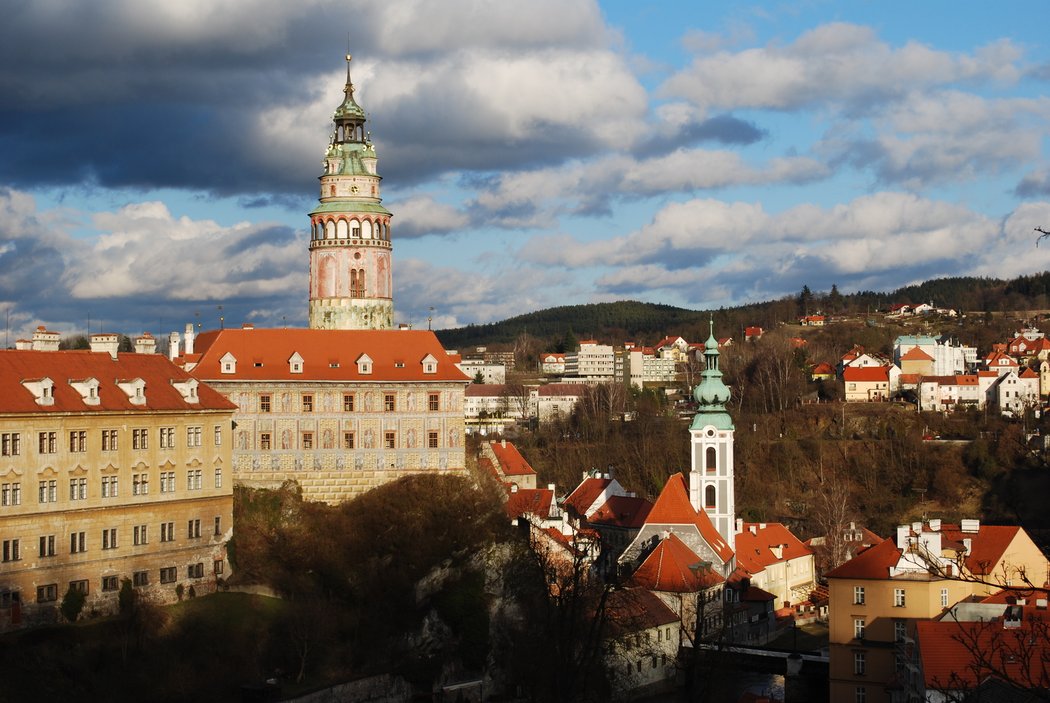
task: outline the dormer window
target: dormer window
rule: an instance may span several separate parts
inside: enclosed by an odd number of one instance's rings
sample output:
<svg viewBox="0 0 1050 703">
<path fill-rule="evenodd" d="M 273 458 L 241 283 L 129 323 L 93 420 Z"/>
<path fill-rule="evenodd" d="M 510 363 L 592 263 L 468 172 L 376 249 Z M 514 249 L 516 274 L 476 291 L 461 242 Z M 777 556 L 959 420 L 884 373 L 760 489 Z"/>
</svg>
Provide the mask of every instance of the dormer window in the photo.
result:
<svg viewBox="0 0 1050 703">
<path fill-rule="evenodd" d="M 355 362 L 358 368 L 358 373 L 365 375 L 370 375 L 372 371 L 373 360 L 366 354 L 362 354 Z"/>
<path fill-rule="evenodd" d="M 429 354 L 423 358 L 421 362 L 424 374 L 435 374 L 437 370 L 438 361 L 433 355 Z"/>
<path fill-rule="evenodd" d="M 71 379 L 67 382 L 79 393 L 83 402 L 87 405 L 92 406 L 96 406 L 100 404 L 99 388 L 100 385 L 98 380 L 92 377 L 84 379 Z"/>
<path fill-rule="evenodd" d="M 178 390 L 183 400 L 189 403 L 199 403 L 198 390 L 198 383 L 197 379 L 191 378 L 184 380 L 171 380 L 172 385 Z"/>
<path fill-rule="evenodd" d="M 145 405 L 145 381 L 139 378 L 124 380 L 117 380 L 117 385 L 128 397 L 129 402 L 134 405 Z"/>
<path fill-rule="evenodd" d="M 237 361 L 233 354 L 228 352 L 219 359 L 221 373 L 226 374 L 236 374 L 236 369 Z"/>
<path fill-rule="evenodd" d="M 39 379 L 23 380 L 22 385 L 33 394 L 36 404 L 43 406 L 50 406 L 54 404 L 54 394 L 53 396 L 54 383 L 51 378 L 46 377 Z"/>
<path fill-rule="evenodd" d="M 290 373 L 297 374 L 303 373 L 304 361 L 303 357 L 296 351 L 288 360 Z"/>
<path fill-rule="evenodd" d="M 394 362 L 396 363 L 394 364 L 395 368 L 402 368 L 406 367 L 404 361 L 399 360 Z"/>
</svg>

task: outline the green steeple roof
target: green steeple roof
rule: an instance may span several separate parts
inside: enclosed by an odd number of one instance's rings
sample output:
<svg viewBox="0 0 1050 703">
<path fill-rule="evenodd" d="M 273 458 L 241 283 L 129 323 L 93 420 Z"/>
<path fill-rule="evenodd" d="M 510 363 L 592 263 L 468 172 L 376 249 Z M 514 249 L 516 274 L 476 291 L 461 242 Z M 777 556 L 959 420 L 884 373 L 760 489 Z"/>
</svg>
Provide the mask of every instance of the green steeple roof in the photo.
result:
<svg viewBox="0 0 1050 703">
<path fill-rule="evenodd" d="M 344 91 L 345 97 L 343 101 L 336 109 L 332 118 L 337 121 L 351 119 L 363 122 L 365 118 L 364 110 L 357 104 L 353 97 L 354 87 L 351 80 L 350 73 L 350 68 L 351 54 L 346 54 L 347 68 L 347 76 Z"/>
<path fill-rule="evenodd" d="M 735 430 L 732 420 L 725 407 L 730 397 L 730 390 L 723 382 L 718 360 L 720 355 L 716 338 L 713 333 L 713 318 L 710 322 L 710 333 L 704 349 L 705 368 L 701 375 L 701 382 L 695 387 L 693 395 L 700 407 L 691 424 L 691 429 L 699 429 L 709 425 L 721 430 Z"/>
</svg>

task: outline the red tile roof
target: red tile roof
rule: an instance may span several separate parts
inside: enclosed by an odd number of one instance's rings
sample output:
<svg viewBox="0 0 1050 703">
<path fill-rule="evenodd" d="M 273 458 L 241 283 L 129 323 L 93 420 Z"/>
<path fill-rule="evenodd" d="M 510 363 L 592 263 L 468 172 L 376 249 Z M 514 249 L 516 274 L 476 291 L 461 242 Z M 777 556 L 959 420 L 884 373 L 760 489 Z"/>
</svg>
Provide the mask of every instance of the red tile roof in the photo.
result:
<svg viewBox="0 0 1050 703">
<path fill-rule="evenodd" d="M 295 328 L 269 329 L 216 329 L 197 335 L 194 349 L 201 354 L 200 362 L 191 372 L 195 377 L 213 380 L 276 380 L 399 381 L 469 381 L 468 377 L 456 367 L 432 331 L 424 330 L 328 330 Z M 236 373 L 222 374 L 219 359 L 229 352 L 237 359 Z M 360 374 L 356 361 L 365 353 L 372 361 L 372 374 Z M 291 373 L 289 359 L 296 352 L 304 359 L 302 373 Z M 429 354 L 436 361 L 436 373 L 424 374 L 422 362 Z"/>
<path fill-rule="evenodd" d="M 506 442 L 504 447 L 504 442 L 491 442 L 490 446 L 501 466 L 504 475 L 509 476 L 535 475 L 536 472 L 520 453 L 513 443 Z"/>
<path fill-rule="evenodd" d="M 742 532 L 736 534 L 735 540 L 737 564 L 752 574 L 756 574 L 773 564 L 809 555 L 813 553 L 781 523 L 744 523 Z M 771 548 L 785 544 L 781 556 L 778 560 Z M 755 527 L 755 535 L 751 531 L 751 527 Z"/>
<path fill-rule="evenodd" d="M 603 525 L 628 528 L 640 529 L 652 508 L 652 503 L 644 498 L 625 496 L 611 496 L 606 502 L 587 518 L 588 522 L 593 525 Z"/>
<path fill-rule="evenodd" d="M 957 622 L 950 619 L 916 622 L 916 638 L 922 663 L 922 670 L 927 687 L 952 690 L 971 689 L 993 674 L 992 668 L 1025 688 L 1026 682 L 1044 686 L 1050 675 L 1050 646 L 1045 637 L 1045 626 L 1035 624 L 1026 617 L 1019 628 L 1006 630 L 1001 619 L 982 622 Z"/>
<path fill-rule="evenodd" d="M 701 559 L 673 533 L 660 542 L 646 558 L 631 577 L 631 582 L 639 586 L 652 590 L 677 593 L 694 593 L 724 582 L 724 578 L 713 570 L 708 562 L 705 566 Z"/>
<path fill-rule="evenodd" d="M 612 479 L 589 477 L 581 482 L 563 501 L 564 507 L 571 507 L 578 515 L 586 517 L 586 512 L 605 489 L 612 483 Z"/>
<path fill-rule="evenodd" d="M 897 564 L 901 555 L 901 551 L 893 539 L 887 539 L 861 552 L 849 561 L 828 572 L 825 576 L 829 578 L 870 579 L 889 579 L 889 569 Z"/>
<path fill-rule="evenodd" d="M 991 573 L 1002 558 L 1008 547 L 1021 531 L 1019 526 L 997 526 L 981 524 L 977 532 L 963 532 L 958 525 L 943 524 L 941 528 L 943 538 L 960 543 L 965 538 L 971 538 L 971 550 L 965 559 L 966 568 L 973 574 L 982 575 Z"/>
<path fill-rule="evenodd" d="M 583 384 L 559 383 L 553 383 L 539 386 L 538 391 L 538 396 L 543 397 L 560 396 L 579 397 L 585 395 L 587 391 L 587 387 Z"/>
<path fill-rule="evenodd" d="M 610 631 L 615 637 L 638 632 L 679 622 L 679 617 L 656 595 L 644 588 L 628 588 L 611 591 L 606 602 L 606 616 Z"/>
<path fill-rule="evenodd" d="M 704 510 L 696 511 L 690 503 L 687 484 L 681 472 L 671 476 L 646 519 L 645 524 L 652 525 L 690 525 L 697 528 L 701 536 L 725 564 L 733 557 L 733 551 L 717 531 Z"/>
<path fill-rule="evenodd" d="M 827 362 L 821 362 L 811 367 L 811 374 L 816 375 L 834 375 L 834 367 Z"/>
<path fill-rule="evenodd" d="M 549 489 L 519 489 L 510 493 L 505 508 L 509 517 L 515 518 L 530 514 L 543 518 L 549 518 L 554 499 L 554 492 Z"/>
<path fill-rule="evenodd" d="M 0 355 L 0 412 L 42 414 L 62 412 L 144 412 L 161 410 L 184 411 L 197 409 L 220 410 L 235 410 L 236 406 L 219 393 L 202 383 L 198 385 L 198 403 L 187 402 L 171 381 L 191 381 L 191 376 L 173 364 L 164 355 L 150 354 L 120 353 L 115 360 L 107 352 L 65 351 L 1 350 Z M 46 377 L 54 381 L 52 406 L 38 405 L 32 392 L 21 384 L 22 380 L 41 379 Z M 99 383 L 99 405 L 87 405 L 79 391 L 70 385 L 71 380 L 83 380 L 94 377 Z M 144 380 L 145 404 L 134 406 L 117 382 L 137 378 Z"/>
<path fill-rule="evenodd" d="M 870 367 L 848 367 L 843 370 L 843 380 L 850 382 L 889 382 L 889 366 L 872 366 Z"/>
<path fill-rule="evenodd" d="M 902 361 L 934 361 L 933 357 L 924 351 L 919 346 L 915 346 L 900 357 Z"/>
</svg>

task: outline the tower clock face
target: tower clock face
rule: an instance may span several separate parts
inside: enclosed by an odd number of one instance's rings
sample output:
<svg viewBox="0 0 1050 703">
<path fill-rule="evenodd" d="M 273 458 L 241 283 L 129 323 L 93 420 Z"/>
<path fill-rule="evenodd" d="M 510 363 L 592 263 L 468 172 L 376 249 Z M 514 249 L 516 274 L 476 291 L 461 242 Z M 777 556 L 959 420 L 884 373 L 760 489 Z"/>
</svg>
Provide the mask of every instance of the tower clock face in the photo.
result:
<svg viewBox="0 0 1050 703">
<path fill-rule="evenodd" d="M 351 193 L 355 193 L 354 194 L 358 193 L 359 189 L 357 185 L 353 185 L 350 189 Z"/>
</svg>

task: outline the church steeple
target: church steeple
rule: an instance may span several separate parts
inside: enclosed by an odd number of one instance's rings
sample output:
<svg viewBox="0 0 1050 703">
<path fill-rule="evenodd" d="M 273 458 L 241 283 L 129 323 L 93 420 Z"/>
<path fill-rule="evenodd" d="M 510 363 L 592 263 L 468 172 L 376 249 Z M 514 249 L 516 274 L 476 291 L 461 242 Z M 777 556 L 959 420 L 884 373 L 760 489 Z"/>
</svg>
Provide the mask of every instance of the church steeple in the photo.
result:
<svg viewBox="0 0 1050 703">
<path fill-rule="evenodd" d="M 366 114 L 354 97 L 355 88 L 350 75 L 351 56 L 346 54 L 347 73 L 343 100 L 333 113 L 333 132 L 322 163 L 324 171 L 320 178 L 320 201 L 311 213 L 309 324 L 311 328 L 330 329 L 390 329 L 393 325 L 390 222 L 392 215 L 381 203 L 377 156 L 369 134 L 365 129 Z"/>
<path fill-rule="evenodd" d="M 710 328 L 709 337 L 705 344 L 704 355 L 705 367 L 701 375 L 701 381 L 694 390 L 694 398 L 700 406 L 690 428 L 694 429 L 708 425 L 713 425 L 720 429 L 733 430 L 734 426 L 725 406 L 730 397 L 729 388 L 724 384 L 719 366 L 719 357 L 718 344 L 713 333 L 713 319 L 709 321 Z"/>
</svg>

